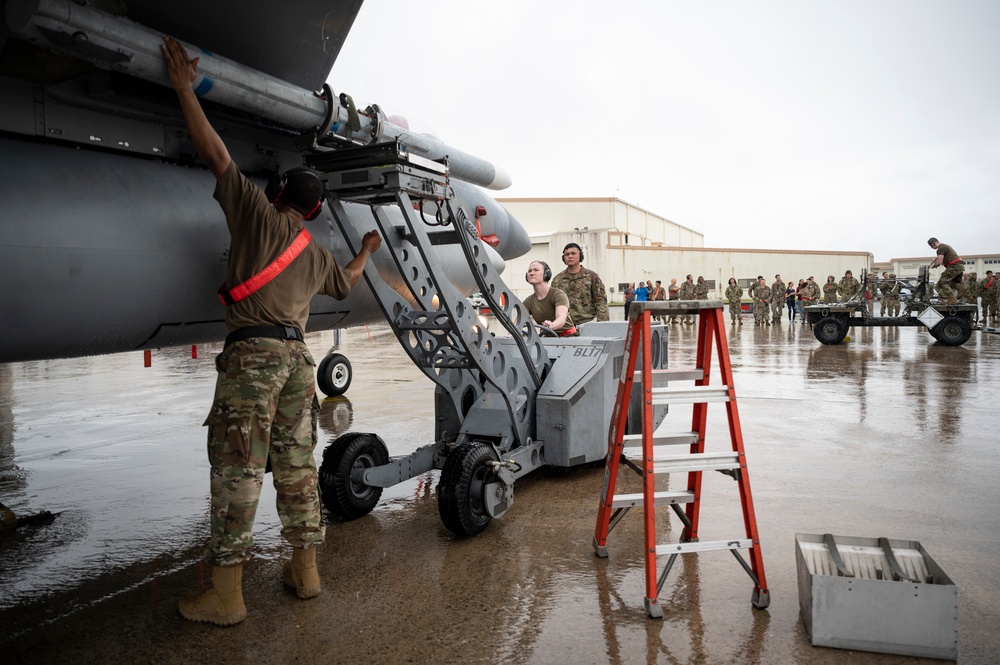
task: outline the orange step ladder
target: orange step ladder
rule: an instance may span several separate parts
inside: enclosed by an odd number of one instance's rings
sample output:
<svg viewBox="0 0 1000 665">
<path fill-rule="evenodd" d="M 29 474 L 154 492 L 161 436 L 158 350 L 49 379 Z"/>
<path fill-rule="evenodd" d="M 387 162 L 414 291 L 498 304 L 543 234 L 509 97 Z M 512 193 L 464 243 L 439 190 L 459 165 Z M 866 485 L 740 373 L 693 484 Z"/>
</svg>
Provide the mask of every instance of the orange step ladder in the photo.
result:
<svg viewBox="0 0 1000 665">
<path fill-rule="evenodd" d="M 632 507 L 643 507 L 646 586 L 645 608 L 652 619 L 663 617 L 658 595 L 678 555 L 729 549 L 754 582 L 752 605 L 763 610 L 770 602 L 758 535 L 725 330 L 722 300 L 700 301 L 633 302 L 625 345 L 626 359 L 612 417 L 605 474 L 593 544 L 598 557 L 608 557 L 607 542 L 609 533 Z M 716 470 L 733 477 L 738 483 L 746 536 L 702 543 L 699 539 L 702 475 L 705 470 Z M 697 360 L 695 369 L 651 370 L 651 315 L 698 314 Z M 707 403 L 722 402 L 726 405 L 732 449 L 724 452 L 705 452 Z M 690 432 L 661 433 L 653 427 L 653 405 L 693 403 L 692 423 Z M 655 506 L 668 504 L 684 524 L 679 543 L 656 544 Z M 637 378 L 641 381 L 642 407 L 642 434 L 625 434 L 633 385 Z M 621 463 L 641 474 L 643 490 L 640 494 L 614 495 Z M 657 476 L 687 472 L 687 489 L 682 491 L 656 491 Z M 716 350 L 722 385 L 709 385 L 713 342 Z M 657 578 L 658 555 L 670 555 L 661 575 Z M 694 386 L 672 387 L 664 383 L 695 380 Z M 688 453 L 676 454 L 677 446 L 689 445 Z M 749 565 L 738 550 L 748 549 Z M 641 370 L 636 371 L 637 358 L 641 357 Z M 641 446 L 625 446 L 641 440 Z"/>
</svg>

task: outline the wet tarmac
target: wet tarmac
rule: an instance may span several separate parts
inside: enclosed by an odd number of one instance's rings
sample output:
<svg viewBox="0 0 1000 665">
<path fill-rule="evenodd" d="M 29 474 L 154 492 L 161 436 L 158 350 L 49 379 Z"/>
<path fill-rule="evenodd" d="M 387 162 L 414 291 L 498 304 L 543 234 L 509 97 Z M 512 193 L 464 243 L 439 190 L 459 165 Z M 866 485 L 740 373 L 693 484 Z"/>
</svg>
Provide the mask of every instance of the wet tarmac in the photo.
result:
<svg viewBox="0 0 1000 665">
<path fill-rule="evenodd" d="M 604 468 L 543 469 L 517 482 L 512 510 L 475 538 L 457 538 L 442 526 L 436 512 L 436 471 L 387 490 L 373 514 L 352 522 L 331 522 L 318 560 L 326 593 L 306 602 L 285 591 L 279 577 L 285 552 L 271 488 L 265 486 L 255 531 L 257 556 L 245 572 L 246 622 L 223 629 L 180 620 L 176 600 L 207 582 L 208 569 L 200 561 L 208 524 L 208 473 L 202 424 L 213 393 L 215 347 L 157 350 L 148 369 L 139 353 L 95 358 L 0 365 L 0 499 L 21 515 L 46 510 L 59 513 L 53 523 L 0 536 L 0 652 L 4 663 L 38 662 L 261 663 L 909 663 L 920 659 L 811 646 L 800 616 L 794 556 L 794 533 L 827 533 L 918 540 L 958 586 L 959 663 L 995 663 L 1000 649 L 1000 509 L 997 388 L 1000 383 L 1000 336 L 976 332 L 964 347 L 942 347 L 920 328 L 854 329 L 846 345 L 822 347 L 804 325 L 728 328 L 737 394 L 771 603 L 765 611 L 750 606 L 752 583 L 730 554 L 721 552 L 682 556 L 661 592 L 664 620 L 649 620 L 643 608 L 642 522 L 635 510 L 610 534 L 608 559 L 595 558 L 591 545 Z M 434 388 L 409 362 L 386 328 L 347 330 L 344 349 L 355 369 L 348 397 L 324 402 L 318 452 L 345 430 L 377 432 L 395 456 L 432 441 Z M 701 537 L 710 541 L 743 535 L 736 484 L 722 474 L 705 474 Z M 674 326 L 670 332 L 671 366 L 690 366 L 696 338 L 694 327 Z M 730 446 L 723 408 L 712 404 L 707 431 L 708 450 Z M 660 540 L 676 540 L 678 524 L 663 512 Z M 309 344 L 318 357 L 333 343 L 331 333 L 312 336 Z"/>
</svg>

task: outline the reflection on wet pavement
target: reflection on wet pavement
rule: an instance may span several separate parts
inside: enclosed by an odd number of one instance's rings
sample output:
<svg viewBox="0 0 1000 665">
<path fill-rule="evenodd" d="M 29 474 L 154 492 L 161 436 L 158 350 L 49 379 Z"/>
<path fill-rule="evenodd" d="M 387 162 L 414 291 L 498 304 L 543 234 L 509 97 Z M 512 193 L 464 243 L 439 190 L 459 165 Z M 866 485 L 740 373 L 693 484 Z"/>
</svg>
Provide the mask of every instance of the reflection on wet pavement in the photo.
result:
<svg viewBox="0 0 1000 665">
<path fill-rule="evenodd" d="M 285 593 L 278 579 L 284 551 L 271 488 L 265 486 L 255 530 L 257 559 L 247 568 L 248 621 L 229 630 L 185 623 L 176 615 L 176 599 L 208 579 L 200 559 L 207 533 L 208 473 L 201 423 L 212 397 L 215 348 L 156 350 L 151 368 L 143 368 L 141 354 L 0 366 L 0 498 L 20 514 L 48 510 L 61 513 L 52 525 L 0 537 L 0 647 L 17 662 L 193 662 L 291 662 L 620 663 L 729 662 L 901 663 L 915 659 L 811 647 L 799 616 L 793 541 L 796 532 L 919 539 L 959 586 L 959 655 L 962 663 L 991 663 L 1000 644 L 1000 570 L 993 556 L 1000 520 L 996 401 L 990 389 L 1000 381 L 1000 337 L 976 333 L 964 347 L 941 347 L 920 329 L 853 329 L 846 345 L 822 347 L 804 325 L 728 328 L 740 411 L 772 604 L 766 612 L 750 606 L 751 581 L 725 552 L 681 557 L 660 594 L 666 618 L 656 622 L 644 616 L 641 516 L 628 514 L 609 539 L 610 559 L 595 558 L 591 545 L 603 468 L 543 469 L 517 482 L 512 511 L 474 539 L 456 538 L 439 523 L 433 472 L 387 490 L 373 514 L 352 522 L 332 522 L 319 560 L 326 593 L 307 603 Z M 432 441 L 433 388 L 384 329 L 346 331 L 344 352 L 352 362 L 355 378 L 347 396 L 322 403 L 321 450 L 346 430 L 377 432 L 396 456 Z M 734 482 L 718 473 L 704 477 L 702 538 L 726 537 L 743 529 Z M 695 327 L 671 327 L 670 366 L 691 365 L 697 333 Z M 708 446 L 729 446 L 724 410 L 709 407 Z M 313 354 L 320 358 L 333 340 L 329 333 L 310 337 Z M 663 513 L 660 540 L 676 539 L 678 526 Z"/>
</svg>

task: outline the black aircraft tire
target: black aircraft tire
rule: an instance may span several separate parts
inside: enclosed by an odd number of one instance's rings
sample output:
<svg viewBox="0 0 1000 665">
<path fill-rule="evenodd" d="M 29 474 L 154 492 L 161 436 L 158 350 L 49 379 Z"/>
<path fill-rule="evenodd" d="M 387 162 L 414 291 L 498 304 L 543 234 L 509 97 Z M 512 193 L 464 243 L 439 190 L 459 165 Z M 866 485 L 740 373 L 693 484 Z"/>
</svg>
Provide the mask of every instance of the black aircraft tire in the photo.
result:
<svg viewBox="0 0 1000 665">
<path fill-rule="evenodd" d="M 324 394 L 330 397 L 340 396 L 346 392 L 352 382 L 352 366 L 348 359 L 343 355 L 335 353 L 327 356 L 319 363 L 317 370 L 317 382 L 320 389 Z"/>
<path fill-rule="evenodd" d="M 486 510 L 484 502 L 485 485 L 492 480 L 493 471 L 488 462 L 498 461 L 493 447 L 484 443 L 474 443 L 461 445 L 450 453 L 444 465 L 438 487 L 438 501 L 439 513 L 443 523 L 447 528 L 458 535 L 467 536 L 475 535 L 483 531 L 493 519 Z"/>
<path fill-rule="evenodd" d="M 840 318 L 833 316 L 827 316 L 822 318 L 814 324 L 813 329 L 814 334 L 817 340 L 826 345 L 833 345 L 840 344 L 846 336 L 848 328 L 845 322 Z"/>
<path fill-rule="evenodd" d="M 370 433 L 350 432 L 338 438 L 324 450 L 322 462 L 318 474 L 323 504 L 334 516 L 346 520 L 358 519 L 371 512 L 380 499 L 383 488 L 365 485 L 358 476 L 369 468 L 389 463 L 388 449 L 378 435 Z"/>
<path fill-rule="evenodd" d="M 963 344 L 970 338 L 972 331 L 970 323 L 966 320 L 960 317 L 954 316 L 947 316 L 934 327 L 930 332 L 942 345 L 951 346 L 958 346 Z"/>
</svg>

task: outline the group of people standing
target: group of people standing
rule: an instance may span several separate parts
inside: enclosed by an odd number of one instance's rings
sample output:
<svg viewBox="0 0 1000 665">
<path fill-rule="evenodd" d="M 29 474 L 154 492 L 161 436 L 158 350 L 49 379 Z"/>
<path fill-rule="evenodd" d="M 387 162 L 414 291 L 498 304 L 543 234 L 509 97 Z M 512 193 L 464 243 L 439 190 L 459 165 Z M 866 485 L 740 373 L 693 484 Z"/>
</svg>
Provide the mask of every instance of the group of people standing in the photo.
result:
<svg viewBox="0 0 1000 665">
<path fill-rule="evenodd" d="M 628 319 L 631 302 L 642 301 L 663 301 L 707 299 L 710 288 L 703 276 L 698 276 L 696 282 L 692 275 L 688 274 L 679 286 L 676 278 L 672 278 L 668 286 L 663 288 L 661 280 L 656 280 L 655 284 L 649 280 L 629 284 L 624 293 L 625 318 Z M 689 314 L 684 316 L 682 321 L 677 315 L 670 315 L 668 321 L 672 324 L 694 325 L 693 316 Z M 666 322 L 667 317 L 657 316 L 659 320 Z"/>
<path fill-rule="evenodd" d="M 807 323 L 802 308 L 813 304 L 832 303 L 848 300 L 860 291 L 861 285 L 849 269 L 840 281 L 836 281 L 834 275 L 829 275 L 822 288 L 816 283 L 813 276 L 799 279 L 797 284 L 790 280 L 786 284 L 779 273 L 775 275 L 775 281 L 769 286 L 762 275 L 758 275 L 756 281 L 749 287 L 747 296 L 751 299 L 755 326 L 769 326 L 773 323 L 777 326 L 781 321 L 783 311 L 787 311 L 788 322 L 794 323 L 798 317 L 803 325 Z M 742 325 L 742 301 L 744 292 L 735 278 L 730 278 L 725 294 L 731 319 L 733 325 Z"/>
</svg>

